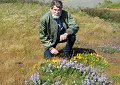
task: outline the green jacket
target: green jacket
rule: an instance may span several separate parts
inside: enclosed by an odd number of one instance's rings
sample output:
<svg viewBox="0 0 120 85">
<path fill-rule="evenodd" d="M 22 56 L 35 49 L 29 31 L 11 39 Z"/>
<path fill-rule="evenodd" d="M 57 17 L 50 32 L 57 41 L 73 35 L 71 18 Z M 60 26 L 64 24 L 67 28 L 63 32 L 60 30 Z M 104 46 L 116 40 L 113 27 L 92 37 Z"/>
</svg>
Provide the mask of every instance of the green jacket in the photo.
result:
<svg viewBox="0 0 120 85">
<path fill-rule="evenodd" d="M 58 35 L 57 31 L 58 33 L 58 27 L 57 23 L 52 17 L 51 12 L 46 13 L 41 19 L 40 22 L 40 28 L 39 32 L 40 36 L 40 39 L 42 43 L 46 50 L 47 49 L 48 49 L 54 45 L 57 39 Z M 76 34 L 79 29 L 78 25 L 76 24 L 74 19 L 73 19 L 69 13 L 63 10 L 62 9 L 62 13 L 60 18 L 61 20 L 61 22 L 63 26 L 68 34 Z"/>
</svg>

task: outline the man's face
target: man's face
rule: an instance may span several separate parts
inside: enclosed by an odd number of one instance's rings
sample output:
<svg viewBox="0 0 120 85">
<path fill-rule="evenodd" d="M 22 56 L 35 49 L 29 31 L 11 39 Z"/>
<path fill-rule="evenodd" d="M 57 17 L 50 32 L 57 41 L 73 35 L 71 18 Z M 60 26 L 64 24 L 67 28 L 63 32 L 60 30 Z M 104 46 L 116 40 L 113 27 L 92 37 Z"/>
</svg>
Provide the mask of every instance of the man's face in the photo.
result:
<svg viewBox="0 0 120 85">
<path fill-rule="evenodd" d="M 62 9 L 57 7 L 57 6 L 54 5 L 53 8 L 50 9 L 50 10 L 52 14 L 53 18 L 58 18 L 62 15 L 61 14 Z"/>
</svg>

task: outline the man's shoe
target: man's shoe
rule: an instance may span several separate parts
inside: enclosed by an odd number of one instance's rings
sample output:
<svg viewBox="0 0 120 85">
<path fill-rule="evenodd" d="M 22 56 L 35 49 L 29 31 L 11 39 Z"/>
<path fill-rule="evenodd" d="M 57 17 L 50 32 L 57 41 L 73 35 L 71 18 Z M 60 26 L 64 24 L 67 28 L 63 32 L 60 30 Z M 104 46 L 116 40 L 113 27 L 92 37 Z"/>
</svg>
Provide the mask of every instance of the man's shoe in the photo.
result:
<svg viewBox="0 0 120 85">
<path fill-rule="evenodd" d="M 63 57 L 65 60 L 69 60 L 71 58 L 69 54 L 67 54 L 63 53 Z"/>
</svg>

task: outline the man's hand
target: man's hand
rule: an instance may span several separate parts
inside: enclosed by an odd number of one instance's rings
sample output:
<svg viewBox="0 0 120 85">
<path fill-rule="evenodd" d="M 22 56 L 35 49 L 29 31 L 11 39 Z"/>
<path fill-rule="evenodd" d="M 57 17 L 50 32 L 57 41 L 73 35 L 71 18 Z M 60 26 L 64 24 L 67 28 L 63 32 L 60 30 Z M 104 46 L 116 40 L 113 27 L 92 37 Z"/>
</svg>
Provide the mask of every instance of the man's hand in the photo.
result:
<svg viewBox="0 0 120 85">
<path fill-rule="evenodd" d="M 52 48 L 51 52 L 50 50 L 51 53 L 56 55 L 57 54 L 59 53 L 57 49 L 53 48 Z"/>
<path fill-rule="evenodd" d="M 60 41 L 66 40 L 68 35 L 68 33 L 63 33 L 65 34 L 60 35 Z"/>
</svg>

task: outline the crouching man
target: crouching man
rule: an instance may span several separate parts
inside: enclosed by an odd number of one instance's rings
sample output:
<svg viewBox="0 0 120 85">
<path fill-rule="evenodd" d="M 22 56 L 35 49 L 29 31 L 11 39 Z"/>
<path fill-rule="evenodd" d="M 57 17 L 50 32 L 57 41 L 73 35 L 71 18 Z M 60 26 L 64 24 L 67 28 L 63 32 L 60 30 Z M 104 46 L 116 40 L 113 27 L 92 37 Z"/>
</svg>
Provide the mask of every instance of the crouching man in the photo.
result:
<svg viewBox="0 0 120 85">
<path fill-rule="evenodd" d="M 70 57 L 70 56 L 72 49 L 73 46 L 76 39 L 76 35 L 74 35 L 78 32 L 79 28 L 77 24 L 76 24 L 74 19 L 73 18 L 67 11 L 63 10 L 62 9 L 63 5 L 62 7 L 62 1 L 58 0 L 52 0 L 51 3 L 50 7 L 50 11 L 48 12 L 41 18 L 40 23 L 40 28 L 39 32 L 40 36 L 40 39 L 42 43 L 45 48 L 44 56 L 45 58 L 49 58 L 53 56 L 54 55 L 58 54 L 59 52 L 56 48 L 57 44 L 60 43 L 66 42 L 66 44 L 63 50 L 63 56 L 66 58 Z"/>
</svg>

